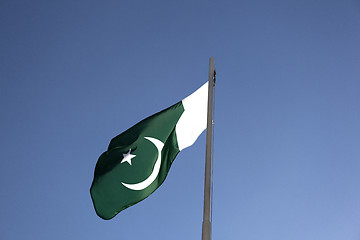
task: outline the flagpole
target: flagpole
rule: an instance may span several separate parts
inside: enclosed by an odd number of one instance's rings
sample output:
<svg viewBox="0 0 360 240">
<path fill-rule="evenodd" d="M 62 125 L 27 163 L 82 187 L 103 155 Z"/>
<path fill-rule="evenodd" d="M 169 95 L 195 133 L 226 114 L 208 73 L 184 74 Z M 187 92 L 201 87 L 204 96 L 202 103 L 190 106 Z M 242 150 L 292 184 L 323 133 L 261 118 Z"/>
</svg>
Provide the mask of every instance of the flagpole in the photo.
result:
<svg viewBox="0 0 360 240">
<path fill-rule="evenodd" d="M 211 167 L 212 159 L 212 141 L 213 119 L 212 120 L 213 112 L 213 96 L 215 81 L 215 72 L 214 59 L 212 56 L 209 61 L 209 67 L 208 102 L 207 124 L 206 141 L 205 175 L 204 190 L 204 208 L 203 212 L 202 235 L 202 240 L 211 240 L 211 234 L 212 230 L 211 221 L 212 223 L 211 214 L 211 204 L 212 198 L 211 200 L 212 195 L 211 191 L 212 179 L 212 165 Z"/>
</svg>

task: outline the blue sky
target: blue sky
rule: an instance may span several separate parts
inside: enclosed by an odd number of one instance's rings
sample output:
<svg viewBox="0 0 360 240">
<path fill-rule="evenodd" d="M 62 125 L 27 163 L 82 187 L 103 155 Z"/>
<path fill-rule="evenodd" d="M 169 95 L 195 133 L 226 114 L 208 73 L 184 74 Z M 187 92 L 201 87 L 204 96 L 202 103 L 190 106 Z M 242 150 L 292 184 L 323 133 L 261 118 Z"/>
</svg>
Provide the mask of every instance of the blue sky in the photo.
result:
<svg viewBox="0 0 360 240">
<path fill-rule="evenodd" d="M 97 158 L 106 150 L 110 139 L 146 117 L 183 99 L 208 80 L 208 57 L 214 57 L 217 74 L 215 124 L 213 239 L 360 240 L 360 234 L 360 93 L 360 4 L 359 0 L 198 1 L 18 1 L 1 0 L 0 5 L 0 66 L 1 146 L 0 239 L 16 240 L 37 239 L 201 239 L 205 137 L 204 132 L 195 144 L 178 155 L 164 184 L 146 200 L 122 212 L 109 222 L 99 219 L 93 208 L 89 191 Z"/>
</svg>

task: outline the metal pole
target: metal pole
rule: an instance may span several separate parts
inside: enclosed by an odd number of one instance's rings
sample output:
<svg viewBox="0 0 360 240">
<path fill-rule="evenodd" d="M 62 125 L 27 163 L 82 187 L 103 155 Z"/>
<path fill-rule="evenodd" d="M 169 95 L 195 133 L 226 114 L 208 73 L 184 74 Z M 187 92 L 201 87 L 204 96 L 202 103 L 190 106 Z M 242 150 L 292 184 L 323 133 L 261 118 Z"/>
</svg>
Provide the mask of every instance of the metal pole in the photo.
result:
<svg viewBox="0 0 360 240">
<path fill-rule="evenodd" d="M 215 71 L 214 62 L 214 58 L 211 57 L 209 61 L 209 72 L 208 105 L 207 125 L 206 140 L 206 148 L 205 171 L 204 194 L 204 209 L 203 213 L 202 234 L 202 240 L 211 240 L 211 223 L 212 219 L 210 219 L 211 209 L 211 182 L 212 178 L 211 173 L 212 173 L 211 168 L 212 168 L 211 164 L 211 160 L 212 156 L 211 157 L 212 149 L 211 151 L 212 143 L 212 125 L 213 97 L 214 79 Z"/>
</svg>

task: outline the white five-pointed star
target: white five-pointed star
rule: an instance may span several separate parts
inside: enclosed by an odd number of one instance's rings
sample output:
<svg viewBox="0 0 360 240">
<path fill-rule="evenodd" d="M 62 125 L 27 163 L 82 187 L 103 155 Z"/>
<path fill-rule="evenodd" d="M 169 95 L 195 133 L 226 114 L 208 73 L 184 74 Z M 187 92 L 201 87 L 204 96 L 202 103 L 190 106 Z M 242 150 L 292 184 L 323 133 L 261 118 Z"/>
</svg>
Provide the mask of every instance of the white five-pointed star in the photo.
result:
<svg viewBox="0 0 360 240">
<path fill-rule="evenodd" d="M 121 162 L 121 163 L 126 162 L 127 162 L 131 165 L 132 165 L 131 160 L 131 159 L 135 157 L 137 155 L 134 155 L 130 154 L 131 150 L 131 149 L 127 152 L 129 153 L 123 154 L 123 158 Z"/>
</svg>

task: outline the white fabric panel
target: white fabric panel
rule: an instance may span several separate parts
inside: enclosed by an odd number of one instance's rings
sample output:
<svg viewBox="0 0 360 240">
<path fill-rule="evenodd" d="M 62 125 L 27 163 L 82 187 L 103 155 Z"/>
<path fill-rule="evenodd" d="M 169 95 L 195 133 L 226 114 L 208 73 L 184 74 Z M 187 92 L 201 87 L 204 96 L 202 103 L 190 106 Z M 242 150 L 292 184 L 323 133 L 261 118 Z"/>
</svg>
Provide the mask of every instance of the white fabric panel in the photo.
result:
<svg viewBox="0 0 360 240">
<path fill-rule="evenodd" d="M 207 123 L 207 115 L 208 93 L 208 82 L 207 82 L 195 92 L 183 100 L 182 101 L 184 111 L 179 120 L 176 126 L 176 131 L 178 146 L 180 151 L 187 147 L 191 146 L 196 140 L 202 132 L 206 129 Z"/>
</svg>

